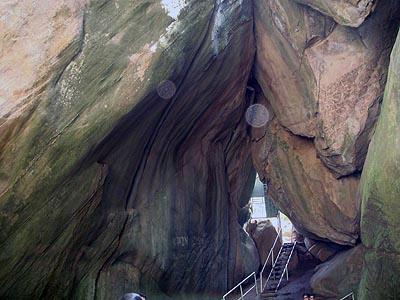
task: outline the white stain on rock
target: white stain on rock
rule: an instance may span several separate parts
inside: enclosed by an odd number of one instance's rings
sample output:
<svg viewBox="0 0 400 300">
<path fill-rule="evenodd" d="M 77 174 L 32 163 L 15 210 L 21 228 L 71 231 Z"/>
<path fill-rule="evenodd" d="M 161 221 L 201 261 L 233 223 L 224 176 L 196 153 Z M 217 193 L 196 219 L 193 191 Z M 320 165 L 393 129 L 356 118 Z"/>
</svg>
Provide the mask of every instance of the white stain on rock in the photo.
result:
<svg viewBox="0 0 400 300">
<path fill-rule="evenodd" d="M 158 42 L 154 42 L 150 47 L 149 50 L 153 53 L 155 53 L 158 47 Z"/>
<path fill-rule="evenodd" d="M 136 69 L 135 74 L 137 78 L 141 81 L 145 81 L 145 74 L 147 70 L 148 70 L 151 63 L 153 54 L 155 50 L 154 49 L 154 43 L 153 45 L 147 44 L 145 44 L 142 49 L 138 52 L 128 56 L 128 58 L 131 64 L 135 66 Z"/>
<path fill-rule="evenodd" d="M 220 41 L 223 30 L 223 25 L 225 17 L 224 16 L 221 1 L 218 1 L 218 6 L 217 11 L 215 16 L 214 25 L 212 29 L 211 36 L 213 49 L 215 54 L 218 54 L 220 46 Z"/>
<path fill-rule="evenodd" d="M 236 21 L 233 16 L 234 16 L 234 12 L 242 6 L 243 2 L 242 0 L 218 0 L 216 4 L 217 6 L 215 15 L 214 22 L 211 33 L 212 45 L 215 55 L 219 54 L 227 45 L 229 42 L 229 37 L 232 30 L 231 26 Z"/>
</svg>

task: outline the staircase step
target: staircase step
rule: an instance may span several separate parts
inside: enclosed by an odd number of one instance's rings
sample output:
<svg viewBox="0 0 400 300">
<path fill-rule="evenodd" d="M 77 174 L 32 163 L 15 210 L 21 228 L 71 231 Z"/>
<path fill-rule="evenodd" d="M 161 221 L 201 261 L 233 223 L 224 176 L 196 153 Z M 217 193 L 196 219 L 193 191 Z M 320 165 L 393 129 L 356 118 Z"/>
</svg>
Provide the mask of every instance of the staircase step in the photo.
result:
<svg viewBox="0 0 400 300">
<path fill-rule="evenodd" d="M 280 252 L 275 262 L 272 267 L 272 269 L 269 275 L 269 278 L 267 282 L 264 290 L 261 295 L 270 295 L 270 297 L 276 296 L 275 291 L 280 283 L 280 287 L 284 285 L 285 280 L 282 280 L 284 277 L 285 268 L 290 257 L 293 252 L 294 248 L 294 243 L 286 243 L 281 246 Z"/>
<path fill-rule="evenodd" d="M 267 297 L 276 297 L 277 295 L 278 294 L 272 291 L 266 291 L 262 293 L 261 296 L 262 298 Z"/>
</svg>

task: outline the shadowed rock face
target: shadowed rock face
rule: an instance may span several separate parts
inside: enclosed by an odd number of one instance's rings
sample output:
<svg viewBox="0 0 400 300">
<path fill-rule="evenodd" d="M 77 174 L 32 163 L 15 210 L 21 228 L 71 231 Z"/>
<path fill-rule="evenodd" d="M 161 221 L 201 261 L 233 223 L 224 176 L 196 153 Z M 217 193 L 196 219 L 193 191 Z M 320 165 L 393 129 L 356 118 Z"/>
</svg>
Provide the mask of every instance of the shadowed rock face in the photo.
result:
<svg viewBox="0 0 400 300">
<path fill-rule="evenodd" d="M 325 263 L 318 266 L 315 273 L 311 279 L 310 284 L 314 293 L 326 299 L 338 299 L 352 292 L 356 292 L 358 287 L 364 262 L 363 260 L 364 248 L 361 244 L 349 250 L 345 251 L 338 254 L 332 259 Z"/>
<path fill-rule="evenodd" d="M 27 22 L 33 32 L 40 32 L 40 43 L 47 47 L 32 50 L 38 56 L 32 69 L 42 71 L 31 76 L 25 69 L 21 71 L 25 77 L 17 87 L 25 91 L 20 96 L 13 88 L 17 75 L 7 77 L 6 91 L 14 96 L 1 106 L 0 177 L 0 265 L 1 297 L 6 299 L 39 298 L 116 299 L 133 290 L 167 294 L 224 292 L 237 281 L 258 267 L 259 259 L 253 242 L 239 225 L 237 213 L 248 198 L 248 178 L 253 171 L 243 115 L 247 104 L 246 86 L 254 56 L 252 9 L 249 0 L 232 3 L 228 1 L 187 1 L 171 8 L 168 3 L 149 1 L 92 1 L 86 6 L 66 3 L 31 18 L 29 13 L 32 8 L 15 1 L 13 11 L 21 14 L 8 17 L 19 21 L 15 24 L 10 21 L 2 46 L 23 63 L 21 46 L 11 41 L 26 38 L 25 44 L 34 39 L 34 33 L 26 36 L 18 24 Z M 18 65 L 13 65 L 6 75 L 17 74 Z M 63 37 L 53 38 L 52 34 L 41 36 L 45 30 Z M 167 79 L 174 83 L 169 85 L 158 85 Z M 26 59 L 33 59 L 29 51 Z"/>
</svg>

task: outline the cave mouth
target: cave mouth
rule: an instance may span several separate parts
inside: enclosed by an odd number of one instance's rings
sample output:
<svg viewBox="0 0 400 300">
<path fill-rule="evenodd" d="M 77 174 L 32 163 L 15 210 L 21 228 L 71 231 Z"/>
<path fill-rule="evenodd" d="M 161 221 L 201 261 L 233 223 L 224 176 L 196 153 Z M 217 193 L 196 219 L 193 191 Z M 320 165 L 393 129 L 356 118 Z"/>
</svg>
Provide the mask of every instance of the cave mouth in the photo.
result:
<svg viewBox="0 0 400 300">
<path fill-rule="evenodd" d="M 257 173 L 256 177 L 253 190 L 249 201 L 250 217 L 247 222 L 254 223 L 266 222 L 267 221 L 271 223 L 280 235 L 281 242 L 289 242 L 293 241 L 295 232 L 293 225 L 289 218 L 277 208 L 272 199 L 268 195 L 268 187 L 266 183 L 262 183 L 258 174 Z"/>
</svg>

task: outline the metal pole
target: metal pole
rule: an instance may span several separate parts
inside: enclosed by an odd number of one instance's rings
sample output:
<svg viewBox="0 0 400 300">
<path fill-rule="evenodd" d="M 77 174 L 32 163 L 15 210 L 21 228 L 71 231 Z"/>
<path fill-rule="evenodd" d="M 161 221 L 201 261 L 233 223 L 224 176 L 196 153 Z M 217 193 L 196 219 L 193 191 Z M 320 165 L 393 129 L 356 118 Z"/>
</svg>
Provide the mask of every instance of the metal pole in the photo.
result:
<svg viewBox="0 0 400 300">
<path fill-rule="evenodd" d="M 267 185 L 265 184 L 263 184 L 264 194 L 264 205 L 265 213 L 265 217 L 268 218 L 268 214 L 266 202 L 267 198 Z"/>
<path fill-rule="evenodd" d="M 289 268 L 286 268 L 286 272 L 287 282 L 289 280 L 288 269 Z"/>
<path fill-rule="evenodd" d="M 241 299 L 242 300 L 243 300 L 243 290 L 241 285 L 240 285 Z"/>
<path fill-rule="evenodd" d="M 283 243 L 283 241 L 282 228 L 280 215 L 280 211 L 278 211 L 278 222 L 279 232 L 278 230 L 280 237 L 281 243 Z"/>
<path fill-rule="evenodd" d="M 256 274 L 254 273 L 255 286 L 256 290 L 256 295 L 260 294 L 258 293 L 257 280 Z"/>
</svg>

